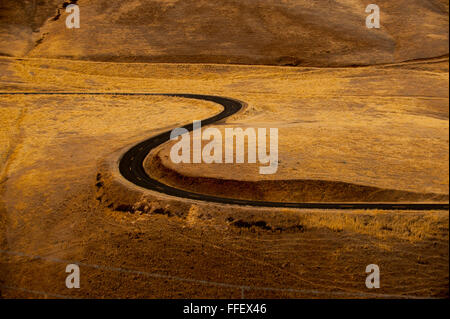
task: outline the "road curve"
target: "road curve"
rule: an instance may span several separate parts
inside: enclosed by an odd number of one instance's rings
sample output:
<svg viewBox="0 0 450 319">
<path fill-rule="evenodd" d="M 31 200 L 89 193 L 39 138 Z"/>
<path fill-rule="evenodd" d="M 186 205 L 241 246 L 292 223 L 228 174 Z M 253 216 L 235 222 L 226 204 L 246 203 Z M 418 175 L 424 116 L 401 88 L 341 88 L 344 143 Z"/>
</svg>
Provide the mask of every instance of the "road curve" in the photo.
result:
<svg viewBox="0 0 450 319">
<path fill-rule="evenodd" d="M 401 210 L 449 210 L 449 203 L 365 203 L 361 202 L 355 203 L 308 202 L 281 202 L 257 201 L 219 197 L 215 196 L 200 194 L 187 191 L 166 185 L 150 177 L 145 171 L 143 163 L 149 152 L 154 148 L 170 140 L 170 135 L 171 131 L 167 131 L 147 139 L 135 145 L 123 154 L 119 162 L 119 170 L 122 176 L 129 181 L 138 186 L 172 196 L 202 201 L 233 205 L 261 207 L 298 208 L 323 209 L 343 209 L 347 210 L 360 209 Z M 216 115 L 202 121 L 202 127 L 217 122 L 230 116 L 241 110 L 246 103 L 233 99 L 224 97 L 208 95 L 170 93 L 147 93 L 79 92 L 0 92 L 0 95 L 100 95 L 123 96 L 163 96 L 178 97 L 215 102 L 224 107 L 223 111 Z M 189 131 L 193 130 L 193 123 L 182 126 Z"/>
</svg>

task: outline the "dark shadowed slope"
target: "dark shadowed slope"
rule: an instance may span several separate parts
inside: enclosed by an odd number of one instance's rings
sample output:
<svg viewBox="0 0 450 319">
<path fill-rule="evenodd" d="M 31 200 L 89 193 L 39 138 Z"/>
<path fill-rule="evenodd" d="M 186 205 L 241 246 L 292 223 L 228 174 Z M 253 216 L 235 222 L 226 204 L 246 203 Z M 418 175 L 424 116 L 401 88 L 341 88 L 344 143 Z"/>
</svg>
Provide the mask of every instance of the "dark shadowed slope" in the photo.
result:
<svg viewBox="0 0 450 319">
<path fill-rule="evenodd" d="M 189 62 L 335 66 L 386 63 L 448 55 L 448 0 L 380 0 L 376 2 L 381 7 L 381 29 L 367 29 L 365 25 L 365 7 L 369 2 L 361 0 L 335 0 L 326 2 L 305 0 L 226 0 L 218 2 L 202 0 L 109 1 L 105 0 L 79 0 L 81 15 L 81 29 L 66 29 L 65 24 L 66 13 L 62 9 L 58 14 L 57 7 L 62 7 L 63 1 L 24 1 L 2 0 L 2 12 L 0 20 L 0 53 L 18 56 L 68 58 L 111 61 Z"/>
</svg>

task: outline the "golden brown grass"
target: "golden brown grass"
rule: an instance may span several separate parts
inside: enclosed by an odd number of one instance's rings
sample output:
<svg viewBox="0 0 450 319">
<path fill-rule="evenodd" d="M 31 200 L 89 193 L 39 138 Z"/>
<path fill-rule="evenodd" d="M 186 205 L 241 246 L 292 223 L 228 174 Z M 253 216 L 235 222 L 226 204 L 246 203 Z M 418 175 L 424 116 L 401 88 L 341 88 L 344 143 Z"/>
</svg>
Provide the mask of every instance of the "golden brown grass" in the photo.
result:
<svg viewBox="0 0 450 319">
<path fill-rule="evenodd" d="M 199 212 L 193 209 L 187 222 L 176 216 L 127 214 L 100 205 L 95 193 L 97 162 L 115 150 L 167 129 L 215 114 L 219 109 L 210 103 L 158 97 L 1 96 L 3 180 L 1 198 L 3 245 L 5 249 L 97 264 L 168 273 L 177 276 L 233 283 L 335 291 L 335 286 L 354 291 L 364 291 L 365 265 L 378 261 L 383 267 L 383 293 L 415 294 L 421 296 L 448 296 L 448 212 L 308 211 L 298 214 L 276 209 L 273 213 L 283 219 L 295 219 L 305 230 L 279 233 L 259 228 L 238 228 L 230 224 L 201 223 L 195 215 L 214 216 L 215 210 Z M 325 178 L 405 189 L 444 191 L 448 184 L 448 78 L 446 60 L 392 66 L 340 69 L 291 68 L 211 65 L 123 64 L 37 59 L 20 60 L 0 58 L 0 91 L 66 91 L 177 92 L 225 95 L 249 102 L 248 110 L 227 120 L 226 125 L 280 127 L 280 178 L 301 177 Z M 116 273 L 92 271 L 84 275 L 89 279 L 82 290 L 70 294 L 80 297 L 236 297 L 232 292 L 186 283 L 182 285 L 128 276 L 117 278 Z M 60 266 L 52 263 L 11 257 L 0 260 L 4 274 L 0 280 L 9 285 L 64 294 L 68 292 L 61 285 L 65 275 Z M 192 167 L 190 172 L 223 176 L 232 172 L 213 166 Z M 236 167 L 234 174 L 248 170 L 247 178 L 261 178 L 252 174 L 255 167 Z M 281 297 L 273 293 L 252 291 L 248 297 Z M 246 218 L 258 221 L 260 215 L 250 210 Z M 21 293 L 1 291 L 3 296 L 16 297 Z M 286 297 L 312 297 L 304 294 L 285 293 Z M 36 275 L 46 273 L 46 281 Z"/>
</svg>

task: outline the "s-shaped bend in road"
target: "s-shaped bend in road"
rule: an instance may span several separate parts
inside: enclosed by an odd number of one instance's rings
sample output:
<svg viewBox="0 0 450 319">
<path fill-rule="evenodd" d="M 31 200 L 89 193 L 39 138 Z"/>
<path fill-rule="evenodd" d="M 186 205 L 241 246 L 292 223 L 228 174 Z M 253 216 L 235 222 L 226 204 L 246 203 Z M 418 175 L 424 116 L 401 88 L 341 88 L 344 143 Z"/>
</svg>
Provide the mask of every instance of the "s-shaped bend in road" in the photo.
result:
<svg viewBox="0 0 450 319">
<path fill-rule="evenodd" d="M 343 209 L 347 210 L 356 209 L 406 210 L 449 210 L 449 203 L 373 203 L 359 202 L 355 203 L 309 202 L 279 202 L 248 200 L 220 197 L 191 192 L 173 187 L 162 183 L 154 179 L 147 174 L 144 168 L 143 164 L 146 157 L 152 149 L 170 140 L 171 131 L 166 131 L 143 141 L 133 146 L 124 153 L 119 162 L 119 170 L 122 176 L 129 181 L 138 186 L 158 192 L 177 197 L 201 201 L 233 205 L 263 207 L 296 208 L 325 209 Z M 234 99 L 224 97 L 208 95 L 170 93 L 135 93 L 69 92 L 0 92 L 0 95 L 100 95 L 123 96 L 162 96 L 177 97 L 200 100 L 215 102 L 223 107 L 223 111 L 216 115 L 201 121 L 203 126 L 215 123 L 232 115 L 244 108 L 245 103 Z M 189 131 L 193 131 L 193 124 L 188 124 L 182 127 Z"/>
</svg>

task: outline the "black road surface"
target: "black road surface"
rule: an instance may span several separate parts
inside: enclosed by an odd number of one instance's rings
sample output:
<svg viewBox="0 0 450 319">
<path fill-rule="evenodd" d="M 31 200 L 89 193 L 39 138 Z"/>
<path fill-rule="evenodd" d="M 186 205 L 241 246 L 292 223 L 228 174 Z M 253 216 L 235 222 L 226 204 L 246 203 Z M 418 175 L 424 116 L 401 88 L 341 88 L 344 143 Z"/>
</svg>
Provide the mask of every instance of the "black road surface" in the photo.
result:
<svg viewBox="0 0 450 319">
<path fill-rule="evenodd" d="M 121 158 L 119 164 L 119 171 L 127 180 L 141 187 L 162 193 L 177 197 L 216 203 L 246 206 L 267 207 L 302 208 L 319 209 L 370 209 L 393 210 L 449 210 L 449 203 L 364 203 L 363 202 L 353 203 L 309 202 L 300 203 L 296 202 L 276 202 L 247 200 L 219 197 L 195 193 L 175 188 L 164 184 L 150 177 L 145 171 L 143 165 L 144 160 L 149 152 L 154 148 L 170 140 L 170 130 L 145 140 L 130 148 Z M 223 106 L 223 111 L 216 115 L 201 121 L 202 127 L 220 121 L 237 112 L 243 108 L 245 104 L 240 101 L 225 97 L 206 95 L 167 93 L 109 93 L 95 92 L 93 93 L 83 92 L 0 92 L 0 95 L 100 95 L 123 96 L 163 96 L 178 97 L 208 101 L 214 102 Z M 189 124 L 182 127 L 189 131 L 193 131 L 193 124 Z"/>
</svg>

